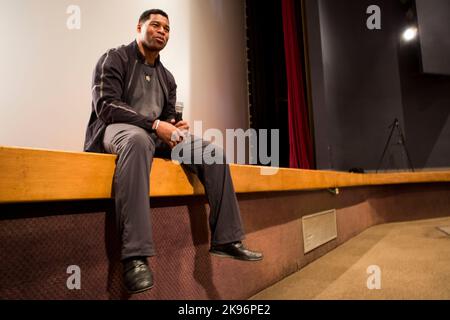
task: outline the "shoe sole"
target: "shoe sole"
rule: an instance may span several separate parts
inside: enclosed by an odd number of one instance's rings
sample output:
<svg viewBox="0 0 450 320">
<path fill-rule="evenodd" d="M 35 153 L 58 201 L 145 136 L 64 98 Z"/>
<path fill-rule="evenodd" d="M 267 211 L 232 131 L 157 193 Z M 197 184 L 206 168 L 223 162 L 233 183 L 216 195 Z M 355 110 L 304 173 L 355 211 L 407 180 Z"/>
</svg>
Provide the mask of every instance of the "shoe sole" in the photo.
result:
<svg viewBox="0 0 450 320">
<path fill-rule="evenodd" d="M 251 259 L 239 257 L 233 256 L 225 253 L 214 251 L 209 251 L 211 255 L 212 255 L 225 258 L 230 258 L 243 261 L 260 261 L 264 258 L 263 257 L 259 258 L 255 258 Z"/>
<path fill-rule="evenodd" d="M 132 291 L 128 290 L 126 291 L 130 294 L 135 294 L 144 292 L 149 290 L 153 288 L 155 286 L 153 285 L 147 288 L 144 288 L 136 291 Z"/>
</svg>

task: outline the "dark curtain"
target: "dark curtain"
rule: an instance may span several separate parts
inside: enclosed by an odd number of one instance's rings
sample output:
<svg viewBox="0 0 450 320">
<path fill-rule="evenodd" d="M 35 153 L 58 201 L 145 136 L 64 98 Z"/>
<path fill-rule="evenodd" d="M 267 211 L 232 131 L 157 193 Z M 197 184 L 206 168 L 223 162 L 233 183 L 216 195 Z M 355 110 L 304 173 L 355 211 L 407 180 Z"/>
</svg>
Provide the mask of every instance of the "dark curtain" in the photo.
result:
<svg viewBox="0 0 450 320">
<path fill-rule="evenodd" d="M 250 127 L 257 130 L 262 129 L 278 129 L 280 134 L 279 149 L 280 167 L 289 167 L 289 147 L 288 114 L 285 57 L 284 50 L 283 29 L 280 0 L 246 0 L 248 71 Z"/>
<path fill-rule="evenodd" d="M 301 45 L 298 39 L 298 34 L 303 29 L 296 18 L 298 14 L 295 0 L 282 0 L 282 13 L 284 40 L 285 58 L 287 82 L 288 100 L 289 146 L 290 155 L 289 160 L 289 167 L 294 168 L 310 169 L 313 168 L 313 148 L 311 135 L 309 125 L 309 118 L 305 92 L 302 62 L 303 58 L 300 51 Z"/>
</svg>

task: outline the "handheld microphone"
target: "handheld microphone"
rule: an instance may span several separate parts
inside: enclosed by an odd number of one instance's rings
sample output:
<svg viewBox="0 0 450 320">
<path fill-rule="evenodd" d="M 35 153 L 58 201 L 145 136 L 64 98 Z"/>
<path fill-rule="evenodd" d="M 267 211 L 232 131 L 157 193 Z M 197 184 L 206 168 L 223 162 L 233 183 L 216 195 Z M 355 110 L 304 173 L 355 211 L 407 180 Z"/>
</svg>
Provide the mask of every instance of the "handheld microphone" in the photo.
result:
<svg viewBox="0 0 450 320">
<path fill-rule="evenodd" d="M 177 101 L 175 106 L 176 116 L 175 120 L 177 124 L 180 121 L 182 121 L 182 116 L 183 112 L 184 104 L 183 102 Z"/>
</svg>

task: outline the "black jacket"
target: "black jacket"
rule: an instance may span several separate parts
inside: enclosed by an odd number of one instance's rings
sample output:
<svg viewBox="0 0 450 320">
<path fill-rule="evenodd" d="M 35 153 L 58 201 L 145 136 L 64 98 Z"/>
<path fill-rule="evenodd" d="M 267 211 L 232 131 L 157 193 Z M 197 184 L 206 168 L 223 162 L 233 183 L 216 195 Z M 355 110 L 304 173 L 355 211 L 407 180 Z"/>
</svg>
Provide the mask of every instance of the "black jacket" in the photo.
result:
<svg viewBox="0 0 450 320">
<path fill-rule="evenodd" d="M 99 60 L 95 68 L 93 76 L 92 93 L 92 110 L 87 129 L 85 138 L 84 151 L 93 152 L 105 152 L 103 145 L 103 137 L 107 125 L 114 123 L 126 123 L 138 126 L 152 133 L 152 121 L 133 110 L 129 103 L 137 82 L 137 78 L 141 73 L 140 67 L 146 60 L 139 50 L 137 43 L 134 41 L 128 45 L 108 50 Z M 162 87 L 164 92 L 164 105 L 160 120 L 167 120 L 175 118 L 176 88 L 176 84 L 173 75 L 163 66 L 158 57 L 155 63 L 155 68 Z"/>
</svg>

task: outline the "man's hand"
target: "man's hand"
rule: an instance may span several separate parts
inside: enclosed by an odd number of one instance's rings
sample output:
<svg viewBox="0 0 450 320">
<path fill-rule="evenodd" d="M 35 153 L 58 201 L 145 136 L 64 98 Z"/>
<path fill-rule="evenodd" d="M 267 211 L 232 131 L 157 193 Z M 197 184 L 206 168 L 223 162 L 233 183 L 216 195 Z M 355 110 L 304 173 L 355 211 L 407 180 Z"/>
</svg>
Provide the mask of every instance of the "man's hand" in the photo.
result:
<svg viewBox="0 0 450 320">
<path fill-rule="evenodd" d="M 181 140 L 183 140 L 187 139 L 189 135 L 189 131 L 190 127 L 187 121 L 182 120 L 176 123 L 174 119 L 171 119 L 170 122 L 175 125 L 175 127 L 178 129 L 178 133 L 182 134 L 181 135 Z"/>
<path fill-rule="evenodd" d="M 183 120 L 175 124 L 176 128 L 177 128 L 183 131 L 189 131 L 190 127 L 187 121 L 183 121 Z"/>
<path fill-rule="evenodd" d="M 180 130 L 175 126 L 173 125 L 175 121 L 176 120 L 171 120 L 171 123 L 163 121 L 160 121 L 160 122 L 156 131 L 157 136 L 161 139 L 172 148 L 174 148 L 178 143 L 182 141 L 182 134 Z"/>
</svg>

